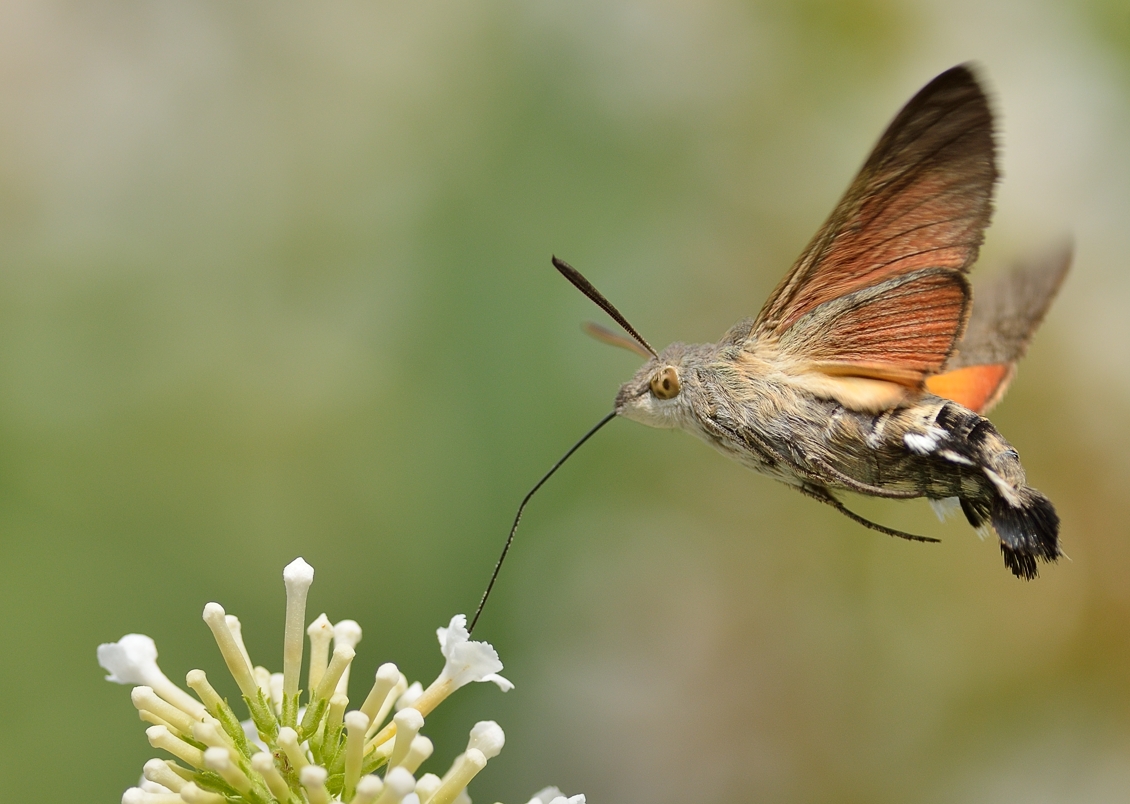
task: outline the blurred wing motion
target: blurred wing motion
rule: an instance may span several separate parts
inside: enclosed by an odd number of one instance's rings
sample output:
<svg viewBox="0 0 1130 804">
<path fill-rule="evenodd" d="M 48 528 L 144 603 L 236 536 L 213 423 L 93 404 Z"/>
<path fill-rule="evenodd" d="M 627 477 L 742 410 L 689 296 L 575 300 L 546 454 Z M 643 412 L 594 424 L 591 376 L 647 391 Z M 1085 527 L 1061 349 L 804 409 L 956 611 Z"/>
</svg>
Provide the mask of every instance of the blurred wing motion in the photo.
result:
<svg viewBox="0 0 1130 804">
<path fill-rule="evenodd" d="M 594 322 L 589 321 L 582 325 L 582 330 L 595 339 L 603 343 L 630 351 L 646 360 L 651 356 L 641 345 L 634 340 L 622 334 L 612 331 Z"/>
<path fill-rule="evenodd" d="M 1015 373 L 1017 363 L 1024 355 L 1035 331 L 1041 323 L 1071 264 L 1072 247 L 1065 245 L 1036 261 L 1022 264 L 983 287 L 977 288 L 972 313 L 964 336 L 946 367 L 946 372 L 927 378 L 926 387 L 931 393 L 956 402 L 983 415 L 1000 400 Z"/>
<path fill-rule="evenodd" d="M 751 331 L 751 339 L 777 339 L 785 355 L 799 361 L 804 371 L 817 371 L 831 378 L 868 378 L 920 389 L 925 378 L 940 371 L 949 359 L 967 318 L 969 290 L 964 276 L 976 258 L 991 211 L 992 189 L 997 176 L 991 114 L 986 98 L 969 67 L 960 66 L 944 72 L 920 91 L 894 119 L 833 213 L 763 307 Z"/>
</svg>

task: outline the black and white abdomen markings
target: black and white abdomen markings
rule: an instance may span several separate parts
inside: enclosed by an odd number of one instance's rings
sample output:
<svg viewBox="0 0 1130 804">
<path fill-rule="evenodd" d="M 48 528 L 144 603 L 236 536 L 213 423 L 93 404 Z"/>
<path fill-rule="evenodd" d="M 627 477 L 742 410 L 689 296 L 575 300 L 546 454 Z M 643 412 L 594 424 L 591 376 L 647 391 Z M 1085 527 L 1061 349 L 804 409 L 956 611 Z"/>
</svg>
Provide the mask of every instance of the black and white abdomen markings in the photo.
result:
<svg viewBox="0 0 1130 804">
<path fill-rule="evenodd" d="M 854 440 L 864 448 L 854 466 L 843 465 L 836 467 L 863 482 L 878 485 L 892 485 L 936 500 L 951 497 L 976 497 L 1000 495 L 1014 504 L 1019 504 L 1017 490 L 1025 485 L 1025 475 L 1017 452 L 996 430 L 988 420 L 953 402 L 937 398 L 935 402 L 921 401 L 913 407 L 893 409 L 876 415 L 846 411 L 838 406 L 828 417 L 828 427 L 840 432 L 827 432 L 831 441 Z M 984 522 L 973 522 L 975 528 Z"/>
<path fill-rule="evenodd" d="M 931 422 L 928 417 L 919 426 L 906 429 L 902 434 L 903 447 L 913 455 L 931 459 L 928 464 L 937 474 L 923 485 L 922 492 L 931 497 L 955 495 L 976 495 L 978 490 L 993 490 L 1014 504 L 1018 504 L 1017 490 L 1025 485 L 1025 474 L 1017 452 L 999 433 L 990 421 L 953 402 L 939 400 Z M 953 488 L 955 476 L 960 478 L 960 486 Z"/>
<path fill-rule="evenodd" d="M 893 427 L 887 422 L 888 444 L 893 433 L 901 431 L 904 450 L 918 461 L 908 474 L 916 478 L 919 492 L 934 500 L 957 496 L 962 511 L 972 526 L 984 533 L 990 523 L 999 537 L 1006 565 L 1018 576 L 1031 579 L 1037 575 L 1036 560 L 1055 561 L 1061 553 L 1058 542 L 1059 519 L 1051 503 L 1044 495 L 1028 486 L 1018 453 L 987 419 L 955 403 L 939 399 L 933 415 L 922 416 L 915 425 L 907 428 Z M 877 428 L 882 424 L 880 415 L 874 423 Z"/>
</svg>

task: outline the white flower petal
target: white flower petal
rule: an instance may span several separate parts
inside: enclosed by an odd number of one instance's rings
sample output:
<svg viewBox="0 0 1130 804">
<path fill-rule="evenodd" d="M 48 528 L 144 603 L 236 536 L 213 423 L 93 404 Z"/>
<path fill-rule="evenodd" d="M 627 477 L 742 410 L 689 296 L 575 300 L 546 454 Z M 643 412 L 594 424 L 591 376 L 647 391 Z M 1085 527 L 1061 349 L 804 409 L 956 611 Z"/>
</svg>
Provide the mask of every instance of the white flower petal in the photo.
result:
<svg viewBox="0 0 1130 804">
<path fill-rule="evenodd" d="M 514 688 L 514 683 L 503 677 L 495 673 L 491 673 L 483 677 L 480 681 L 489 681 L 494 683 L 504 692 L 508 691 Z"/>
<path fill-rule="evenodd" d="M 446 662 L 439 678 L 451 681 L 453 688 L 458 688 L 471 682 L 490 681 L 495 683 L 504 691 L 513 688 L 513 684 L 497 674 L 503 667 L 497 653 L 489 643 L 470 640 L 466 625 L 466 615 L 459 614 L 452 618 L 448 627 L 437 629 L 437 636 Z"/>
<path fill-rule="evenodd" d="M 535 794 L 528 804 L 586 804 L 584 795 L 580 794 L 569 797 L 564 796 L 558 788 L 550 786 L 544 789 Z"/>
<path fill-rule="evenodd" d="M 121 684 L 142 685 L 154 686 L 151 682 L 157 677 L 166 678 L 156 663 L 158 654 L 154 641 L 150 637 L 140 634 L 126 634 L 118 642 L 100 644 L 97 649 L 97 658 L 100 665 L 110 673 L 105 680 Z"/>
<path fill-rule="evenodd" d="M 437 635 L 442 653 L 447 657 L 448 646 L 449 642 L 454 643 L 458 641 L 465 642 L 470 638 L 466 628 L 466 616 L 462 614 L 457 614 L 451 620 L 447 628 L 440 627 L 437 631 Z"/>
</svg>

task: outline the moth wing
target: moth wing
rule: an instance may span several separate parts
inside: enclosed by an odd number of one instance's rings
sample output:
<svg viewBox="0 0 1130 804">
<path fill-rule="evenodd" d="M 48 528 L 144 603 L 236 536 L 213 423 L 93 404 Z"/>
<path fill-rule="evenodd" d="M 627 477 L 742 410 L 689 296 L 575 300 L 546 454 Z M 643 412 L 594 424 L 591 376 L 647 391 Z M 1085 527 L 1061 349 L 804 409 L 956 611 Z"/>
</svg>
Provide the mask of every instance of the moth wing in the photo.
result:
<svg viewBox="0 0 1130 804">
<path fill-rule="evenodd" d="M 833 213 L 766 302 L 754 324 L 751 335 L 782 334 L 803 317 L 824 304 L 858 290 L 929 268 L 944 268 L 959 273 L 967 272 L 976 258 L 991 211 L 991 196 L 997 176 L 991 114 L 986 97 L 970 68 L 962 65 L 942 73 L 917 93 L 892 121 Z"/>
<path fill-rule="evenodd" d="M 1066 244 L 1034 260 L 1019 264 L 1010 271 L 975 289 L 973 309 L 965 333 L 954 354 L 945 366 L 946 372 L 928 378 L 925 385 L 931 393 L 957 402 L 978 413 L 985 413 L 1002 398 L 1015 372 L 1017 362 L 1023 357 L 1034 334 L 1047 312 L 1071 265 L 1073 250 L 1071 244 Z"/>
<path fill-rule="evenodd" d="M 969 283 L 959 271 L 941 268 L 928 268 L 903 276 L 899 276 L 826 302 L 796 321 L 779 339 L 778 346 L 791 363 L 808 372 L 814 371 L 833 377 L 852 377 L 882 380 L 917 389 L 929 375 L 937 373 L 947 362 L 966 319 L 969 302 Z"/>
<path fill-rule="evenodd" d="M 625 349 L 634 353 L 646 360 L 652 356 L 640 344 L 631 338 L 613 331 L 594 322 L 589 321 L 582 325 L 582 330 L 595 339 L 605 344 Z"/>
<path fill-rule="evenodd" d="M 1065 244 L 1034 259 L 1017 264 L 1011 270 L 975 287 L 973 308 L 967 329 L 953 357 L 946 366 L 947 370 L 990 363 L 1014 363 L 1023 357 L 1033 335 L 1045 316 L 1071 265 L 1073 250 L 1071 244 Z"/>
<path fill-rule="evenodd" d="M 1015 372 L 1015 365 L 1007 363 L 997 363 L 963 367 L 930 377 L 926 380 L 926 388 L 935 395 L 955 402 L 977 413 L 985 413 L 999 400 Z"/>
</svg>

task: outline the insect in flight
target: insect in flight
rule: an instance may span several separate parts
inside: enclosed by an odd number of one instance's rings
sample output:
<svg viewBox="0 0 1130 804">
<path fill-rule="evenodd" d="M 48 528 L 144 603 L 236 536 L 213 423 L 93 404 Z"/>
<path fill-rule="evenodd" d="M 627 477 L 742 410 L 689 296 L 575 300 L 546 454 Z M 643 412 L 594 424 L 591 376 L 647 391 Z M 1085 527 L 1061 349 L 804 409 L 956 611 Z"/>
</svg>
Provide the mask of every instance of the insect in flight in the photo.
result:
<svg viewBox="0 0 1130 804">
<path fill-rule="evenodd" d="M 999 401 L 1071 263 L 1069 247 L 1007 273 L 973 295 L 966 277 L 976 258 L 991 212 L 996 170 L 992 112 L 971 68 L 961 65 L 944 72 L 919 91 L 892 121 L 836 208 L 755 317 L 737 322 L 716 344 L 673 344 L 657 353 L 604 296 L 570 265 L 554 257 L 556 268 L 625 329 L 631 339 L 590 323 L 589 332 L 602 340 L 636 351 L 648 360 L 617 393 L 614 410 L 568 452 L 523 500 L 483 602 L 488 596 L 529 496 L 594 432 L 617 415 L 655 427 L 685 429 L 750 468 L 776 478 L 869 528 L 894 536 L 923 541 L 936 541 L 876 524 L 849 510 L 834 494 L 843 490 L 883 498 L 928 498 L 939 510 L 955 500 L 972 526 L 997 534 L 1006 566 L 1019 578 L 1036 578 L 1038 561 L 1054 562 L 1060 555 L 1058 517 L 1049 499 L 1028 485 L 1018 454 L 983 415 Z"/>
</svg>

